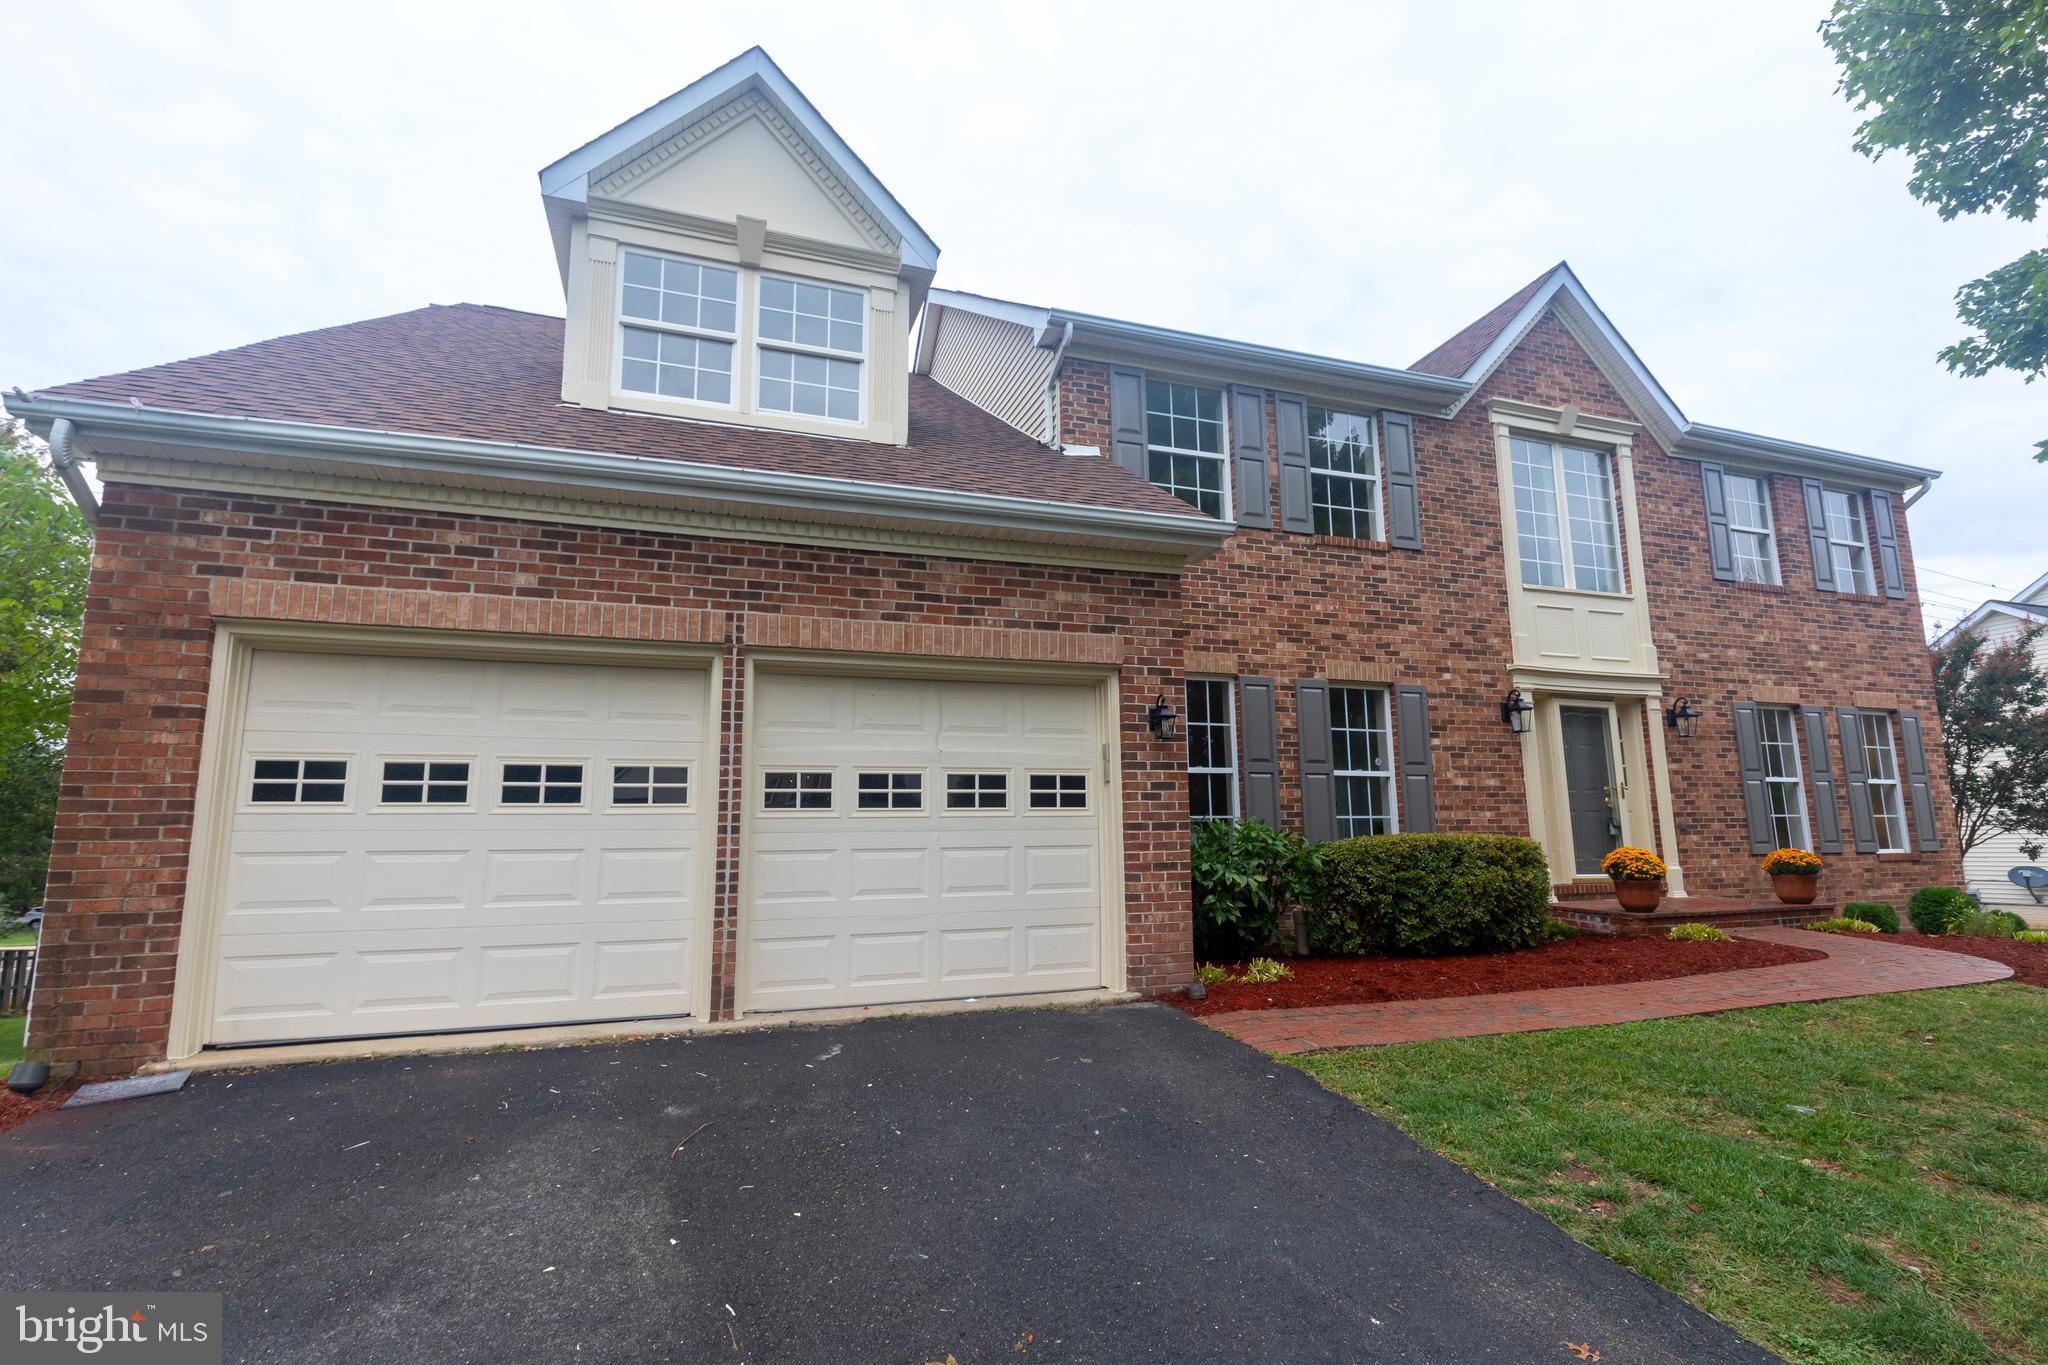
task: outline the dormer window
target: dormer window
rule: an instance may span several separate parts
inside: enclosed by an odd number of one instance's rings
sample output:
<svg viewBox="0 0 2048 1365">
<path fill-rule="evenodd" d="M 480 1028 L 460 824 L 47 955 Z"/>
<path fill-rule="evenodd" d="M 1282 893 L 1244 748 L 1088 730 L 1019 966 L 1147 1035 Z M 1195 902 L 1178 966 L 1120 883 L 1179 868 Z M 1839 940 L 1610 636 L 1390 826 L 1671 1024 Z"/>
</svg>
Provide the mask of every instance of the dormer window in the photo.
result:
<svg viewBox="0 0 2048 1365">
<path fill-rule="evenodd" d="M 626 391 L 718 405 L 731 405 L 733 389 L 733 358 L 736 344 L 738 272 L 724 267 L 630 250 L 623 252 L 621 312 L 622 321 L 620 387 Z"/>
<path fill-rule="evenodd" d="M 860 421 L 866 302 L 864 293 L 764 274 L 760 280 L 759 334 L 760 342 L 759 409 L 849 421 Z"/>
</svg>

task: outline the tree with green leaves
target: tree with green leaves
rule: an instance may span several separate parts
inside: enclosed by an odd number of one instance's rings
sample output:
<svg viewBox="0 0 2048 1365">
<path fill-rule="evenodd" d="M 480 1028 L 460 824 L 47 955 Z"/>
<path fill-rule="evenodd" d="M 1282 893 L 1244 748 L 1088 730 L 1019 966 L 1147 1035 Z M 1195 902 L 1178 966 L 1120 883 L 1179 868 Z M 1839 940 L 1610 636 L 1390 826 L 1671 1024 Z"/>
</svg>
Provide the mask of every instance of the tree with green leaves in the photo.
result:
<svg viewBox="0 0 2048 1365">
<path fill-rule="evenodd" d="M 91 543 L 87 525 L 33 439 L 19 426 L 0 427 L 0 907 L 16 912 L 39 899 L 45 877 L 86 592 Z"/>
<path fill-rule="evenodd" d="M 1860 110 L 1871 111 L 1856 131 L 1855 149 L 1875 160 L 1891 149 L 1904 152 L 1913 162 L 1909 191 L 1948 221 L 1962 214 L 1993 213 L 2032 223 L 2048 191 L 2048 0 L 1838 0 L 1819 31 L 1844 72 L 1838 89 Z M 1957 290 L 1959 318 L 1974 331 L 1939 354 L 1951 372 L 1977 378 L 2000 368 L 2019 372 L 2028 384 L 2048 374 L 2048 249 L 2036 249 Z M 2041 441 L 2034 458 L 2048 463 L 2048 440 Z"/>
<path fill-rule="evenodd" d="M 1941 722 L 1943 750 L 1963 853 L 2003 834 L 2048 834 L 2048 675 L 2036 661 L 2035 648 L 2047 627 L 2031 626 L 2014 639 L 1992 646 L 1976 631 L 1963 631 L 1933 650 L 1934 689 Z"/>
</svg>

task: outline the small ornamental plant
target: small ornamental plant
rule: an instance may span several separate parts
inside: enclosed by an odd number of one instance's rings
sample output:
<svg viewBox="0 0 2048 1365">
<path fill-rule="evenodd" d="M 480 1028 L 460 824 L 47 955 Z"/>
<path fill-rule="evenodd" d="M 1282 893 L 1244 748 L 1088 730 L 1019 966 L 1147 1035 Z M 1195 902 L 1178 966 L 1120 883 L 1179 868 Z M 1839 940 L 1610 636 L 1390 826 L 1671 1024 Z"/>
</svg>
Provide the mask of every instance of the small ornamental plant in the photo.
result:
<svg viewBox="0 0 2048 1365">
<path fill-rule="evenodd" d="M 1662 880 L 1667 874 L 1666 864 L 1658 855 L 1648 849 L 1624 846 L 1613 850 L 1602 859 L 1601 871 L 1615 881 L 1650 882 Z"/>
<path fill-rule="evenodd" d="M 1672 926 L 1668 931 L 1666 936 L 1669 940 L 1685 942 L 1731 942 L 1730 936 L 1718 927 L 1706 923 L 1690 922 Z"/>
<path fill-rule="evenodd" d="M 1240 979 L 1247 984 L 1269 984 L 1290 978 L 1293 974 L 1290 968 L 1274 959 L 1265 957 L 1252 958 L 1245 966 Z"/>
<path fill-rule="evenodd" d="M 1877 926 L 1866 921 L 1844 917 L 1838 917 L 1812 923 L 1806 926 L 1810 930 L 1829 933 L 1879 934 L 1881 930 Z"/>
<path fill-rule="evenodd" d="M 1775 850 L 1764 858 L 1761 865 L 1762 871 L 1771 876 L 1809 876 L 1819 874 L 1823 866 L 1822 859 L 1808 850 L 1787 847 Z"/>
</svg>

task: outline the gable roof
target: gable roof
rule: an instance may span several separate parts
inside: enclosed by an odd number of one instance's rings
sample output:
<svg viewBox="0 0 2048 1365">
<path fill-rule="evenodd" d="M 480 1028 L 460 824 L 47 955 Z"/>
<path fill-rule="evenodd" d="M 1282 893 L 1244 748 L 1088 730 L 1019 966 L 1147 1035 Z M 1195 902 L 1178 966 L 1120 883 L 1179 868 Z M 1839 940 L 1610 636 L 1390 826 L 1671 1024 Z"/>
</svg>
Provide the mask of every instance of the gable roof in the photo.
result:
<svg viewBox="0 0 2048 1365">
<path fill-rule="evenodd" d="M 787 118 L 876 220 L 884 222 L 898 240 L 903 265 L 928 272 L 936 270 L 940 248 L 761 47 L 756 46 L 552 163 L 538 174 L 543 199 L 574 205 L 586 203 L 590 185 L 617 167 L 647 152 L 749 90 L 757 91 Z"/>
<path fill-rule="evenodd" d="M 1537 277 L 1408 367 L 1412 370 L 1453 378 L 1462 377 L 1478 360 L 1564 263 L 1560 263 Z"/>
<path fill-rule="evenodd" d="M 7 408 L 34 423 L 72 415 L 89 438 L 95 417 L 112 428 L 171 427 L 173 417 L 205 416 L 217 434 L 225 419 L 290 425 L 309 440 L 335 447 L 346 437 L 375 438 L 391 447 L 392 478 L 407 467 L 404 446 L 438 450 L 452 443 L 581 456 L 629 457 L 634 467 L 674 480 L 688 470 L 745 470 L 778 476 L 777 490 L 801 485 L 814 501 L 883 502 L 872 490 L 915 490 L 919 507 L 981 502 L 1023 518 L 1048 507 L 1156 538 L 1194 535 L 1214 546 L 1229 529 L 1106 459 L 1075 459 L 1052 451 L 923 376 L 910 377 L 908 441 L 904 446 L 577 407 L 559 400 L 564 320 L 496 307 L 461 304 L 427 308 L 265 341 L 191 359 L 8 396 Z"/>
<path fill-rule="evenodd" d="M 1943 631 L 1934 641 L 1932 647 L 1937 649 L 1945 646 L 1958 636 L 1976 627 L 1993 615 L 2008 615 L 2024 622 L 2048 625 L 2048 607 L 2024 601 L 2000 600 L 1989 600 L 1982 603 L 1965 617 Z"/>
</svg>

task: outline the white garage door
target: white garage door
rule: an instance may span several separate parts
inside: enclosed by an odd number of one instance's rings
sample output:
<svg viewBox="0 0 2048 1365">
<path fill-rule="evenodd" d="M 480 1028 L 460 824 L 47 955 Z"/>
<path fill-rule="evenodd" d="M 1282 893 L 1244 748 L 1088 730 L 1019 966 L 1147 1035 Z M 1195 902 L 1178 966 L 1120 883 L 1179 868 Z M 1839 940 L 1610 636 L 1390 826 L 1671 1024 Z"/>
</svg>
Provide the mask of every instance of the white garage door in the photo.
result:
<svg viewBox="0 0 2048 1365">
<path fill-rule="evenodd" d="M 1102 985 L 1099 806 L 1104 758 L 1098 723 L 1100 691 L 1089 686 L 835 678 L 766 672 L 758 679 L 750 721 L 743 1008 L 775 1010 L 1086 988 Z"/>
<path fill-rule="evenodd" d="M 704 675 L 690 670 L 261 652 L 254 656 L 236 768 L 233 823 L 220 923 L 211 1042 L 241 1043 L 674 1015 L 692 1012 L 697 958 L 699 812 L 716 790 L 704 768 Z"/>
</svg>

